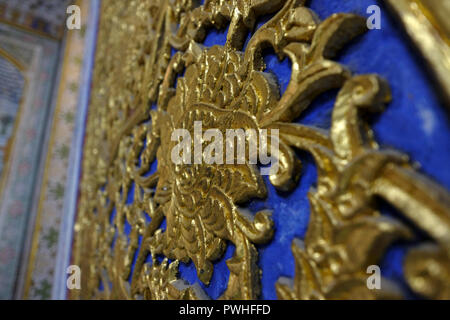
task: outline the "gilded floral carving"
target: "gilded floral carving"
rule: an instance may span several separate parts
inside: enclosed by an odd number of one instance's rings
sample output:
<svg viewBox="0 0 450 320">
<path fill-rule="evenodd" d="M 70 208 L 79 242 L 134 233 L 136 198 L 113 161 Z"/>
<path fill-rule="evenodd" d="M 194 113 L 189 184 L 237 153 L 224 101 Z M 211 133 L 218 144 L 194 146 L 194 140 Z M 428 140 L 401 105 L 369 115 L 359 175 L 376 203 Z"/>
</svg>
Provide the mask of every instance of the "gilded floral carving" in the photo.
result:
<svg viewBox="0 0 450 320">
<path fill-rule="evenodd" d="M 102 20 L 85 149 L 79 214 L 76 227 L 75 259 L 87 273 L 77 297 L 90 298 L 202 299 L 207 297 L 198 286 L 190 286 L 177 276 L 177 264 L 193 262 L 199 279 L 206 285 L 210 282 L 216 260 L 222 257 L 230 242 L 235 246 L 234 256 L 226 262 L 230 273 L 227 287 L 221 299 L 256 299 L 260 293 L 260 272 L 256 244 L 267 243 L 275 232 L 269 210 L 250 215 L 241 206 L 253 198 L 266 198 L 266 186 L 256 166 L 247 159 L 244 164 L 174 164 L 169 157 L 176 142 L 171 139 L 174 129 L 182 128 L 192 132 L 196 121 L 202 121 L 204 128 L 233 129 L 278 130 L 280 169 L 268 179 L 278 190 L 291 191 L 300 179 L 301 163 L 293 150 L 300 149 L 312 154 L 318 169 L 317 187 L 309 192 L 311 208 L 309 228 L 305 240 L 295 240 L 292 245 L 296 266 L 295 279 L 282 278 L 276 285 L 278 297 L 284 299 L 386 298 L 402 296 L 394 284 L 385 286 L 381 292 L 370 292 L 365 283 L 367 266 L 378 262 L 388 246 L 396 239 L 410 239 L 412 231 L 397 221 L 382 216 L 377 210 L 375 197 L 384 197 L 435 240 L 431 250 L 424 248 L 410 254 L 405 264 L 406 277 L 413 290 L 430 297 L 448 297 L 448 287 L 439 286 L 436 279 L 448 279 L 450 219 L 448 194 L 413 170 L 405 154 L 379 148 L 368 125 L 361 118 L 360 113 L 381 112 L 390 100 L 389 85 L 377 75 L 352 76 L 349 70 L 331 59 L 347 42 L 365 31 L 365 19 L 353 14 L 335 14 L 322 22 L 301 0 L 207 1 L 201 7 L 194 1 L 132 1 L 126 6 L 123 1 L 105 1 L 105 16 Z M 332 115 L 332 125 L 329 131 L 293 123 L 319 94 L 334 88 L 340 89 Z M 291 79 L 285 92 L 280 94 L 276 77 L 266 71 L 261 51 L 270 45 L 281 59 L 290 59 L 292 63 Z M 228 27 L 226 45 L 209 47 L 201 45 L 208 29 Z M 422 259 L 429 259 L 441 267 L 441 273 L 423 278 Z M 269 21 L 253 33 L 245 48 L 244 44 L 259 16 L 273 14 Z M 156 256 L 165 256 L 164 262 L 158 262 Z M 99 293 L 99 283 L 108 288 Z"/>
</svg>

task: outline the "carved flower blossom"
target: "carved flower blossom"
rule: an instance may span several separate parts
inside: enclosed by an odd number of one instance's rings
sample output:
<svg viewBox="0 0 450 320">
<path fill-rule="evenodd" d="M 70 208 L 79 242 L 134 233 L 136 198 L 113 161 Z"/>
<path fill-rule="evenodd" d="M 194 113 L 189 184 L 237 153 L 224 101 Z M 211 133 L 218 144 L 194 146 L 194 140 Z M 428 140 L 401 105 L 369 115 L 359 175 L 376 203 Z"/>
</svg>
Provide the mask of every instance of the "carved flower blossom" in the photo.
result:
<svg viewBox="0 0 450 320">
<path fill-rule="evenodd" d="M 224 136 L 227 129 L 239 129 L 258 128 L 255 116 L 269 107 L 277 95 L 273 80 L 266 74 L 256 72 L 242 76 L 238 76 L 238 68 L 243 62 L 243 54 L 217 46 L 205 51 L 199 47 L 192 48 L 183 58 L 187 65 L 184 77 L 178 79 L 176 93 L 167 104 L 166 111 L 159 114 L 160 127 L 163 132 L 161 136 L 161 146 L 157 154 L 159 178 L 155 196 L 156 201 L 162 206 L 167 220 L 167 227 L 162 236 L 162 251 L 167 257 L 187 262 L 192 259 L 197 269 L 199 278 L 207 284 L 210 280 L 213 270 L 212 262 L 222 255 L 226 246 L 226 239 L 236 245 L 235 257 L 228 262 L 229 266 L 236 265 L 231 271 L 238 274 L 244 269 L 252 267 L 241 265 L 247 262 L 255 264 L 253 243 L 262 243 L 272 236 L 272 223 L 267 212 L 259 212 L 252 216 L 245 213 L 236 206 L 256 197 L 263 198 L 266 194 L 266 188 L 256 166 L 249 163 L 248 157 L 245 164 L 197 164 L 174 164 L 171 159 L 171 153 L 177 142 L 171 140 L 171 133 L 178 128 L 187 129 L 193 137 L 194 121 L 201 121 L 203 130 L 214 128 L 220 130 Z"/>
</svg>

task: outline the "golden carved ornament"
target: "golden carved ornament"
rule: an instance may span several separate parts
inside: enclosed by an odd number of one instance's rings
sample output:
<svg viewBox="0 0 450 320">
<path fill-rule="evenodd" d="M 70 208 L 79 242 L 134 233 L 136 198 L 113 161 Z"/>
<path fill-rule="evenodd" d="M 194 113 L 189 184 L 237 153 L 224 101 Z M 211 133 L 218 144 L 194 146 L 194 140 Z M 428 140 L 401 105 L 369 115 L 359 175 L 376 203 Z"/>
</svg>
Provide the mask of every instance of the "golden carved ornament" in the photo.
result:
<svg viewBox="0 0 450 320">
<path fill-rule="evenodd" d="M 450 107 L 450 21 L 448 17 L 450 14 L 450 4 L 448 1 L 436 0 L 387 0 L 388 5 L 393 9 L 399 20 L 405 27 L 406 31 L 425 59 L 434 76 L 438 81 L 443 92 L 443 96 L 446 100 L 446 105 Z"/>
<path fill-rule="evenodd" d="M 321 22 L 302 0 L 206 0 L 203 6 L 192 0 L 127 1 L 112 0 L 103 2 L 92 98 L 86 132 L 78 217 L 75 228 L 74 262 L 83 269 L 82 290 L 72 292 L 72 298 L 133 299 L 206 299 L 206 295 L 198 285 L 191 286 L 177 276 L 178 264 L 193 261 L 200 281 L 208 285 L 214 270 L 214 261 L 221 257 L 230 242 L 236 247 L 233 257 L 226 262 L 231 275 L 221 299 L 256 299 L 260 293 L 260 271 L 257 264 L 258 254 L 255 244 L 268 243 L 275 231 L 268 210 L 251 215 L 239 206 L 250 200 L 266 197 L 266 186 L 256 167 L 248 162 L 238 165 L 174 164 L 169 157 L 175 144 L 170 137 L 174 129 L 182 128 L 192 132 L 195 121 L 202 121 L 204 129 L 277 129 L 280 136 L 280 170 L 268 179 L 278 190 L 288 191 L 295 187 L 300 177 L 301 163 L 293 150 L 300 149 L 312 154 L 318 169 L 317 186 L 309 192 L 311 209 L 309 226 L 305 240 L 295 240 L 292 245 L 296 266 L 295 279 L 281 278 L 275 288 L 280 299 L 328 299 L 401 297 L 401 291 L 384 279 L 382 291 L 367 290 L 365 268 L 378 262 L 389 245 L 396 239 L 412 239 L 413 232 L 400 222 L 383 216 L 377 211 L 376 197 L 384 198 L 435 241 L 411 250 L 405 261 L 405 276 L 412 290 L 431 298 L 449 298 L 450 234 L 449 194 L 418 173 L 409 165 L 407 156 L 396 151 L 380 149 L 360 113 L 380 112 L 391 99 L 388 84 L 376 75 L 352 76 L 348 69 L 330 59 L 349 41 L 365 31 L 365 19 L 353 14 L 336 14 Z M 293 123 L 318 95 L 333 88 L 340 88 L 332 116 L 332 125 L 329 131 Z M 287 89 L 281 96 L 274 76 L 266 72 L 262 52 L 265 47 L 272 47 L 280 59 L 289 58 L 292 63 L 292 75 Z M 228 27 L 226 45 L 207 48 L 202 45 L 208 29 Z M 272 19 L 254 33 L 244 49 L 244 44 L 259 16 L 274 14 Z M 165 218 L 166 228 L 160 228 Z M 99 291 L 100 281 L 105 288 Z M 165 256 L 161 263 L 157 256 Z"/>
</svg>

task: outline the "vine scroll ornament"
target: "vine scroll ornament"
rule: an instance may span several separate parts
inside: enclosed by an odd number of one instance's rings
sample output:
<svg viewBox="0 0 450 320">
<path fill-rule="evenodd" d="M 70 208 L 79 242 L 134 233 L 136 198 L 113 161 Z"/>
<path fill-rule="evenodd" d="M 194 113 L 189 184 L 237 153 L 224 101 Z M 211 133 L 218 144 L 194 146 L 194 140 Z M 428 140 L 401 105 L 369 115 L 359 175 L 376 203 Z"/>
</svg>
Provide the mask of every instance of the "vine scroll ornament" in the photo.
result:
<svg viewBox="0 0 450 320">
<path fill-rule="evenodd" d="M 234 256 L 226 262 L 231 275 L 221 299 L 256 299 L 261 292 L 256 244 L 267 243 L 275 232 L 269 211 L 248 214 L 241 206 L 253 198 L 266 198 L 266 186 L 256 167 L 247 160 L 243 165 L 174 164 L 169 156 L 176 142 L 171 141 L 171 134 L 177 127 L 193 132 L 194 121 L 202 121 L 203 128 L 275 130 L 279 132 L 279 172 L 270 176 L 270 183 L 283 192 L 292 190 L 300 179 L 301 163 L 293 150 L 300 149 L 312 154 L 318 169 L 317 186 L 308 193 L 311 209 L 309 226 L 305 240 L 295 239 L 292 245 L 296 266 L 295 279 L 281 278 L 275 288 L 280 299 L 321 299 L 401 297 L 401 292 L 385 280 L 382 291 L 367 290 L 365 268 L 379 261 L 388 246 L 397 239 L 412 239 L 413 232 L 400 222 L 381 215 L 376 208 L 376 197 L 387 200 L 435 241 L 410 251 L 404 262 L 405 276 L 412 290 L 429 298 L 450 298 L 450 231 L 449 194 L 412 169 L 405 154 L 379 148 L 370 129 L 359 114 L 381 111 L 390 100 L 389 86 L 377 75 L 353 76 L 345 67 L 331 60 L 345 44 L 365 31 L 365 19 L 353 14 L 335 14 L 322 22 L 301 0 L 206 0 L 202 6 L 192 0 L 128 1 L 103 1 L 92 98 L 86 132 L 79 212 L 75 229 L 74 262 L 83 269 L 82 290 L 73 292 L 73 298 L 135 299 L 206 299 L 206 295 L 198 285 L 191 286 L 178 277 L 178 264 L 192 261 L 201 282 L 209 284 L 214 269 L 214 261 L 222 257 L 230 242 L 235 246 Z M 332 125 L 329 131 L 293 123 L 319 94 L 334 88 L 340 88 L 332 116 Z M 262 52 L 267 47 L 273 48 L 280 59 L 288 58 L 292 63 L 291 79 L 285 92 L 280 96 L 276 77 L 266 72 Z M 225 46 L 204 47 L 202 43 L 209 28 L 224 29 L 228 29 Z M 254 32 L 246 44 L 247 36 L 255 28 L 257 17 L 273 13 L 271 20 Z"/>
</svg>

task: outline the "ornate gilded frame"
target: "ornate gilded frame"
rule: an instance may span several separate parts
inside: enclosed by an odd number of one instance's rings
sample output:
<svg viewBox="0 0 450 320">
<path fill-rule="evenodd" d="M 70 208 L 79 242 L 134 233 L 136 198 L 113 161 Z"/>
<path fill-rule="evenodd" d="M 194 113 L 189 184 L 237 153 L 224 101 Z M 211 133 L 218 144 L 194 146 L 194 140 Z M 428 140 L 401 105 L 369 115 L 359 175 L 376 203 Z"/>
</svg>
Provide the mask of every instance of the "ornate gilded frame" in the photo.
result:
<svg viewBox="0 0 450 320">
<path fill-rule="evenodd" d="M 74 263 L 83 269 L 82 290 L 71 291 L 71 298 L 135 299 L 202 299 L 207 297 L 198 285 L 191 286 L 177 276 L 179 262 L 194 261 L 200 281 L 207 284 L 214 269 L 213 261 L 222 255 L 228 243 L 236 245 L 235 254 L 226 262 L 231 275 L 222 299 L 256 299 L 260 292 L 260 271 L 257 265 L 258 252 L 254 244 L 269 242 L 273 234 L 273 224 L 267 210 L 248 216 L 238 205 L 254 197 L 265 198 L 266 185 L 253 165 L 175 165 L 170 161 L 171 131 L 180 127 L 192 132 L 194 120 L 203 120 L 206 128 L 246 128 L 280 130 L 281 170 L 270 177 L 270 183 L 280 190 L 291 190 L 298 182 L 301 165 L 293 150 L 298 149 L 311 153 L 316 163 L 318 172 L 317 186 L 308 195 L 311 208 L 309 227 L 304 240 L 296 240 L 291 244 L 296 266 L 295 279 L 280 278 L 276 286 L 279 299 L 341 299 L 400 298 L 402 292 L 386 280 L 382 290 L 369 290 L 366 285 L 366 266 L 377 263 L 393 240 L 411 238 L 413 231 L 399 221 L 381 215 L 376 206 L 376 197 L 384 198 L 433 240 L 409 251 L 404 262 L 405 278 L 414 292 L 429 298 L 450 298 L 450 197 L 448 192 L 414 170 L 405 154 L 379 147 L 360 113 L 381 112 L 391 97 L 388 83 L 375 74 L 353 76 L 347 68 L 332 60 L 337 51 L 353 38 L 366 30 L 366 20 L 354 14 L 336 14 L 323 21 L 304 5 L 305 0 L 206 0 L 204 6 L 196 6 L 193 0 L 155 1 L 109 1 L 103 6 L 84 154 L 79 211 L 75 228 Z M 331 129 L 326 131 L 293 123 L 317 95 L 333 88 L 340 89 L 333 112 Z M 280 96 L 275 78 L 264 71 L 261 50 L 270 45 L 279 56 L 292 61 L 292 75 L 286 91 Z M 229 26 L 225 45 L 206 48 L 201 45 L 208 28 L 223 28 Z M 257 16 L 275 12 L 274 17 L 254 33 L 243 52 L 247 31 L 253 29 Z M 447 89 L 446 75 L 439 73 L 439 78 Z M 408 29 L 410 15 L 402 13 Z M 123 46 L 131 35 L 133 46 Z M 438 63 L 437 58 L 429 55 L 430 64 Z M 166 257 L 162 262 L 155 259 L 158 254 Z M 153 261 L 145 263 L 150 253 Z M 157 160 L 156 170 L 151 166 Z"/>
<path fill-rule="evenodd" d="M 415 45 L 420 51 L 428 63 L 441 86 L 448 103 L 450 100 L 450 24 L 448 17 L 450 14 L 450 4 L 444 1 L 436 0 L 386 0 L 397 14 Z"/>
</svg>

